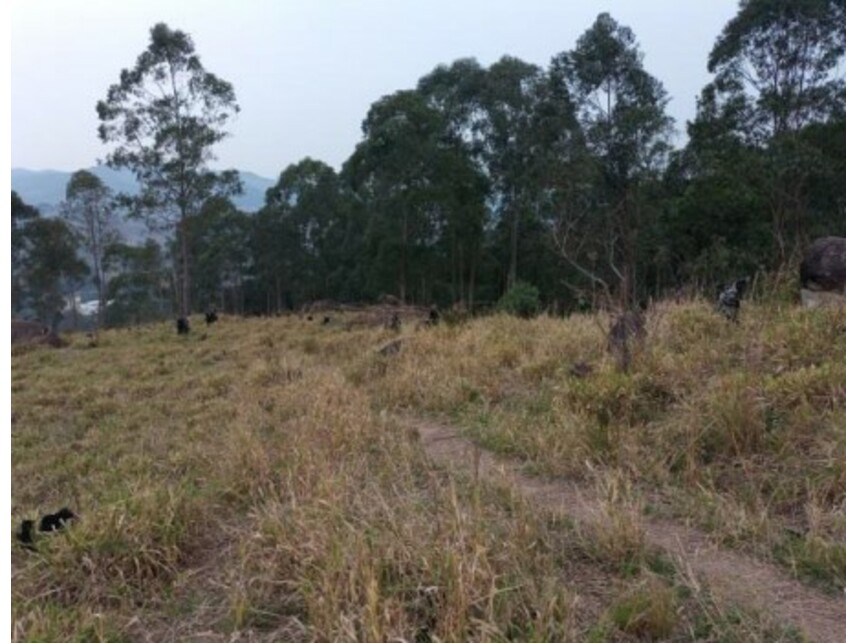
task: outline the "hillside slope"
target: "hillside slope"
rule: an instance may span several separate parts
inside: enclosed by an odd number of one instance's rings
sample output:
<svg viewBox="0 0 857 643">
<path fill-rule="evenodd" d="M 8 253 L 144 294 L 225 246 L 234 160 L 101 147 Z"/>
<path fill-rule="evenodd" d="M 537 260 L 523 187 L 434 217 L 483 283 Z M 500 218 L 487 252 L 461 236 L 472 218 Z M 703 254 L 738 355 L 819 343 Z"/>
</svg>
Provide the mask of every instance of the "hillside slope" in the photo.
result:
<svg viewBox="0 0 857 643">
<path fill-rule="evenodd" d="M 649 317 L 649 339 L 623 375 L 603 352 L 605 317 L 594 316 L 521 320 L 499 315 L 427 330 L 408 323 L 401 333 L 349 323 L 350 315 L 335 315 L 327 326 L 301 318 L 226 319 L 208 328 L 195 318 L 190 337 L 177 337 L 169 324 L 104 332 L 95 344 L 76 336 L 68 348 L 15 353 L 12 359 L 13 521 L 31 518 L 67 505 L 82 516 L 69 530 L 37 539 L 38 555 L 17 546 L 13 552 L 13 632 L 18 639 L 179 640 L 204 634 L 214 640 L 630 640 L 799 640 L 798 628 L 767 611 L 725 601 L 644 538 L 650 520 L 685 522 L 723 547 L 791 575 L 810 591 L 841 599 L 845 565 L 845 312 L 748 305 L 739 327 L 726 322 L 703 303 L 658 305 Z M 403 416 L 441 420 L 534 478 L 570 481 L 593 489 L 594 524 L 545 510 L 509 481 L 479 476 L 480 464 L 449 468 L 432 463 Z M 376 350 L 399 337 L 399 352 L 385 356 Z M 568 370 L 583 361 L 592 369 L 582 377 Z"/>
</svg>

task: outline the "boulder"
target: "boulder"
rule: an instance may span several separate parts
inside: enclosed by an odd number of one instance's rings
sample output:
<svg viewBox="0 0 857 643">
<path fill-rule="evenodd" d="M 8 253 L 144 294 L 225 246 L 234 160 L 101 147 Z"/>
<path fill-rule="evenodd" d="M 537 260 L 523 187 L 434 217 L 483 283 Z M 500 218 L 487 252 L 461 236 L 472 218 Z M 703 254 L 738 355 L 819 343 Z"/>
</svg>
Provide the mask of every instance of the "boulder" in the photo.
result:
<svg viewBox="0 0 857 643">
<path fill-rule="evenodd" d="M 800 265 L 800 275 L 801 297 L 803 304 L 808 307 L 815 307 L 831 302 L 839 302 L 844 298 L 846 279 L 846 245 L 845 238 L 839 237 L 822 237 L 812 243 L 806 252 Z"/>
</svg>

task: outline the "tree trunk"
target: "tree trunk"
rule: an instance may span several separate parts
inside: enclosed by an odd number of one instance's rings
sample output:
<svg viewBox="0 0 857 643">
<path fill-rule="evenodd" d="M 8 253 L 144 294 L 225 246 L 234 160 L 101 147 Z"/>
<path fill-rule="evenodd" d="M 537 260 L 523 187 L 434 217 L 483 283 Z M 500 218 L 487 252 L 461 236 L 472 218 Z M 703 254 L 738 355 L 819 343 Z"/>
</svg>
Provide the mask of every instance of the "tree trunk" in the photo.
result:
<svg viewBox="0 0 857 643">
<path fill-rule="evenodd" d="M 181 233 L 181 255 L 182 265 L 181 304 L 180 316 L 184 317 L 188 317 L 191 311 L 190 300 L 190 263 L 188 237 L 187 215 L 183 215 L 180 223 Z"/>
<path fill-rule="evenodd" d="M 94 265 L 95 269 L 98 291 L 98 298 L 99 302 L 98 306 L 97 323 L 97 328 L 104 328 L 106 320 L 106 285 L 104 282 L 103 268 L 102 270 L 100 259 L 95 257 Z"/>
<path fill-rule="evenodd" d="M 512 218 L 510 248 L 510 263 L 508 276 L 507 289 L 511 289 L 515 284 L 517 276 L 518 231 L 519 223 L 519 212 L 514 197 L 514 190 L 512 193 Z"/>
<path fill-rule="evenodd" d="M 181 263 L 181 257 L 179 257 L 178 262 L 174 261 L 171 262 L 171 274 L 172 276 L 170 285 L 172 290 L 172 307 L 171 312 L 177 316 L 181 316 L 181 271 L 178 263 Z M 179 235 L 178 228 L 177 229 L 177 235 Z"/>
<path fill-rule="evenodd" d="M 471 258 L 469 279 L 467 300 L 468 306 L 468 311 L 472 313 L 474 305 L 474 296 L 476 276 L 476 268 L 478 257 L 478 251 L 474 250 Z"/>
<path fill-rule="evenodd" d="M 406 282 L 407 260 L 408 217 L 406 209 L 403 217 L 402 234 L 399 273 L 399 298 L 403 305 L 406 301 Z"/>
</svg>

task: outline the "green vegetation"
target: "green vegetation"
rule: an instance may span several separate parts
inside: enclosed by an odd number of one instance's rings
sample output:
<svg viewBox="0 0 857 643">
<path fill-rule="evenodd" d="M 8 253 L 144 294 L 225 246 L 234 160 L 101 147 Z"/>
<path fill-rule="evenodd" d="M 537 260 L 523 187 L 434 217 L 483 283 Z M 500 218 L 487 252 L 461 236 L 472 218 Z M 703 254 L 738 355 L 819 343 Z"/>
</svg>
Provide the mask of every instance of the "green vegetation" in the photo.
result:
<svg viewBox="0 0 857 643">
<path fill-rule="evenodd" d="M 120 326 L 87 338 L 72 334 L 70 347 L 16 351 L 12 357 L 13 518 L 15 522 L 69 505 L 82 517 L 72 527 L 13 550 L 13 639 L 99 641 L 220 639 L 334 641 L 800 640 L 799 633 L 764 610 L 726 603 L 664 552 L 645 544 L 649 518 L 689 525 L 722 545 L 842 597 L 845 575 L 845 311 L 796 309 L 795 258 L 810 237 L 845 233 L 845 88 L 837 67 L 844 54 L 844 0 L 744 0 L 715 43 L 708 63 L 715 80 L 703 89 L 685 149 L 671 149 L 667 94 L 647 71 L 633 31 L 604 14 L 546 69 L 506 56 L 485 68 L 470 58 L 437 67 L 410 88 L 384 96 L 370 107 L 354 152 L 339 172 L 311 158 L 285 168 L 259 213 L 239 212 L 228 199 L 238 190 L 236 172 L 212 173 L 207 166 L 238 103 L 231 84 L 204 70 L 188 34 L 157 24 L 150 45 L 97 106 L 110 164 L 134 170 L 143 191 L 114 201 L 90 175 L 76 174 L 64 207 L 69 223 L 105 222 L 117 207 L 171 232 L 167 241 L 132 247 L 108 235 L 86 235 L 106 326 Z M 87 268 L 77 257 L 78 237 L 64 220 L 45 218 L 12 193 L 12 312 L 54 322 L 65 298 L 81 288 Z M 522 463 L 529 475 L 577 482 L 592 493 L 592 520 L 553 515 L 508 479 L 484 479 L 433 463 L 404 416 L 439 419 L 499 456 Z M 406 323 L 394 333 L 370 315 L 335 312 L 337 302 L 379 302 L 387 314 L 396 301 L 452 307 L 443 325 Z M 645 330 L 620 373 L 606 350 L 611 307 L 630 308 L 653 294 Z M 738 325 L 727 322 L 699 297 L 711 284 L 738 274 L 757 274 Z M 232 315 L 180 337 L 163 319 L 211 306 Z M 315 321 L 279 313 L 324 298 Z M 511 313 L 473 318 L 471 312 L 497 309 Z M 389 355 L 378 351 L 395 337 L 402 343 Z M 536 313 L 591 310 L 564 318 Z"/>
<path fill-rule="evenodd" d="M 497 309 L 500 311 L 526 318 L 534 316 L 539 311 L 539 293 L 537 288 L 530 284 L 520 281 L 515 283 L 500 299 L 497 304 Z"/>
<path fill-rule="evenodd" d="M 642 542 L 643 513 L 678 517 L 710 532 L 723 543 L 781 563 L 784 568 L 840 593 L 844 577 L 844 312 L 749 305 L 737 328 L 700 303 L 655 306 L 648 341 L 628 373 L 618 373 L 604 352 L 601 316 L 522 319 L 501 315 L 425 330 L 406 323 L 401 353 L 380 359 L 376 351 L 391 335 L 379 326 L 312 323 L 297 317 L 243 320 L 231 317 L 180 338 L 168 324 L 99 333 L 97 346 L 78 336 L 64 349 L 37 349 L 12 356 L 13 520 L 70 505 L 82 518 L 65 533 L 39 538 L 37 555 L 16 546 L 13 552 L 13 631 L 18 639 L 33 640 L 176 640 L 204 632 L 279 640 L 430 640 L 614 640 L 618 635 L 670 640 L 788 640 L 788 633 L 764 616 L 721 604 Z M 432 465 L 395 414 L 442 415 L 461 423 L 486 444 L 530 462 L 530 471 L 590 481 L 602 507 L 590 530 L 548 515 L 505 483 L 484 482 Z M 580 380 L 566 369 L 579 359 L 591 362 L 594 372 Z"/>
<path fill-rule="evenodd" d="M 215 306 L 230 313 L 280 313 L 317 300 L 373 303 L 386 294 L 405 302 L 471 311 L 493 308 L 501 297 L 519 298 L 515 285 L 522 281 L 538 289 L 538 310 L 575 311 L 631 306 L 680 291 L 685 297 L 709 293 L 715 284 L 744 275 L 792 275 L 806 243 L 819 236 L 845 234 L 845 0 L 745 0 L 713 44 L 707 66 L 714 79 L 700 90 L 696 117 L 687 124 L 686 145 L 678 150 L 665 87 L 645 68 L 644 49 L 631 29 L 603 13 L 544 68 L 507 55 L 485 66 L 469 57 L 438 65 L 408 87 L 380 98 L 369 107 L 355 149 L 339 171 L 311 157 L 285 167 L 258 212 L 239 212 L 228 199 L 238 188 L 235 172 L 213 173 L 207 168 L 238 104 L 231 84 L 204 70 L 189 35 L 161 24 L 152 28 L 150 46 L 99 103 L 100 133 L 112 165 L 131 168 L 141 181 L 142 193 L 118 200 L 127 216 L 142 217 L 170 233 L 160 252 L 163 265 L 146 272 L 159 286 L 129 287 L 139 276 L 137 263 L 124 248 L 104 280 L 97 265 L 92 277 L 123 300 L 105 322 L 113 326 Z M 68 270 L 41 280 L 25 265 L 27 253 L 38 253 L 38 225 L 16 204 L 13 217 L 13 311 L 49 317 L 50 292 L 80 288 Z M 787 303 L 795 300 L 795 289 L 775 288 Z"/>
<path fill-rule="evenodd" d="M 681 305 L 661 303 L 648 313 L 649 338 L 628 373 L 620 373 L 605 352 L 605 317 L 576 315 L 566 322 L 542 316 L 530 321 L 501 317 L 473 321 L 464 328 L 446 329 L 445 348 L 437 351 L 421 336 L 372 384 L 385 405 L 450 417 L 489 449 L 525 460 L 531 472 L 583 478 L 618 470 L 640 488 L 657 487 L 670 501 L 656 510 L 689 519 L 727 544 L 781 561 L 802 576 L 841 588 L 844 582 L 845 404 L 845 310 L 813 311 L 770 305 L 745 305 L 741 326 L 730 325 L 703 302 Z M 584 377 L 573 376 L 568 367 L 577 362 L 590 363 L 594 372 Z"/>
</svg>

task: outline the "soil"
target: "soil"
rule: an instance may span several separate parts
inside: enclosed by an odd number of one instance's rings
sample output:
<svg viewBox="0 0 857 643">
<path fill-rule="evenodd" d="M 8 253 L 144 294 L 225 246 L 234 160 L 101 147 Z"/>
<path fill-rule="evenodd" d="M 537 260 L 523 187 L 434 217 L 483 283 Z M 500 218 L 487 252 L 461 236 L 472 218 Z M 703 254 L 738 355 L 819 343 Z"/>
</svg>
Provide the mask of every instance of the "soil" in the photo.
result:
<svg viewBox="0 0 857 643">
<path fill-rule="evenodd" d="M 715 597 L 727 604 L 749 607 L 770 615 L 780 622 L 794 624 L 811 642 L 828 643 L 845 640 L 846 616 L 845 598 L 828 595 L 793 578 L 777 566 L 717 545 L 704 532 L 669 520 L 643 517 L 642 522 L 646 544 L 665 551 L 691 579 L 701 580 Z M 427 454 L 434 462 L 462 471 L 473 471 L 479 476 L 504 479 L 516 487 L 533 505 L 548 511 L 568 516 L 583 526 L 592 525 L 599 514 L 599 503 L 594 489 L 571 481 L 542 480 L 525 474 L 520 463 L 501 459 L 460 435 L 456 428 L 431 420 L 419 418 L 403 418 L 403 423 L 416 430 Z"/>
</svg>

